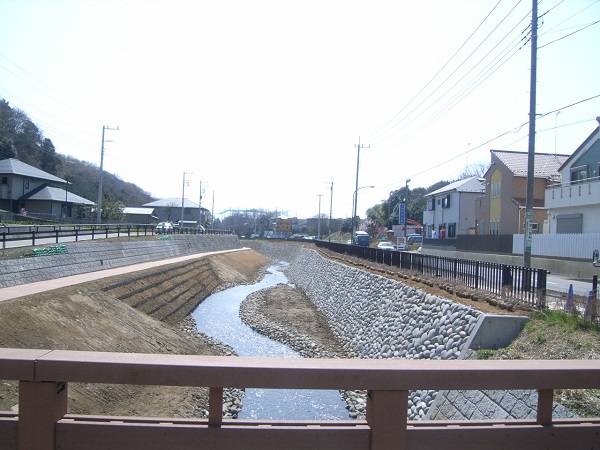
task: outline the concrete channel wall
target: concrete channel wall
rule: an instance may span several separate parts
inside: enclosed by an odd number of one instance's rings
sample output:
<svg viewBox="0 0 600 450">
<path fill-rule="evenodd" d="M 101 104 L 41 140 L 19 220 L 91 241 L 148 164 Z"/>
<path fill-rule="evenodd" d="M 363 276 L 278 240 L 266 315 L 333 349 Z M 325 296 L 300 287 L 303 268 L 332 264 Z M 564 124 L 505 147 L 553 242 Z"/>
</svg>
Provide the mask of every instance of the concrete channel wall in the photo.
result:
<svg viewBox="0 0 600 450">
<path fill-rule="evenodd" d="M 66 246 L 66 253 L 49 256 L 36 256 L 7 260 L 0 260 L 0 287 L 7 287 L 117 267 L 198 253 L 241 248 L 238 236 L 224 235 L 174 235 L 169 238 L 162 237 L 151 240 L 130 240 L 108 241 L 100 240 L 75 242 L 60 244 Z"/>
<path fill-rule="evenodd" d="M 252 248 L 276 261 L 287 261 L 290 265 L 286 272 L 291 282 L 301 287 L 318 308 L 327 318 L 333 331 L 344 344 L 346 350 L 352 357 L 377 359 L 390 358 L 417 359 L 466 359 L 474 356 L 472 349 L 497 348 L 507 345 L 520 333 L 527 317 L 486 315 L 471 308 L 424 292 L 402 283 L 321 257 L 317 252 L 295 245 L 243 241 L 244 245 Z M 525 418 L 536 417 L 537 393 L 530 391 L 486 391 L 438 392 L 437 391 L 413 391 L 409 397 L 409 419 L 472 419 Z M 555 405 L 554 417 L 573 417 L 565 408 Z"/>
</svg>

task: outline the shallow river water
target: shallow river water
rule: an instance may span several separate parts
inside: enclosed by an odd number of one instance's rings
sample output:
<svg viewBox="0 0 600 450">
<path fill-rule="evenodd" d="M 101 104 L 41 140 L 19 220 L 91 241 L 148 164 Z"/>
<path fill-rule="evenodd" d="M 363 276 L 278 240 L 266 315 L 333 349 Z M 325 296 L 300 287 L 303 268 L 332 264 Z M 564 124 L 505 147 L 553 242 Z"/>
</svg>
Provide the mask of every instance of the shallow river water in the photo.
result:
<svg viewBox="0 0 600 450">
<path fill-rule="evenodd" d="M 301 356 L 290 348 L 255 332 L 241 321 L 239 314 L 240 305 L 245 298 L 254 292 L 288 282 L 287 278 L 282 271 L 286 263 L 269 267 L 265 276 L 261 281 L 253 285 L 241 285 L 224 290 L 210 296 L 201 303 L 193 313 L 199 331 L 231 346 L 239 356 L 295 358 Z M 244 419 L 259 419 L 320 420 L 349 419 L 345 403 L 341 398 L 338 391 L 324 390 L 246 389 L 246 394 L 243 400 L 243 408 L 237 418 Z"/>
</svg>

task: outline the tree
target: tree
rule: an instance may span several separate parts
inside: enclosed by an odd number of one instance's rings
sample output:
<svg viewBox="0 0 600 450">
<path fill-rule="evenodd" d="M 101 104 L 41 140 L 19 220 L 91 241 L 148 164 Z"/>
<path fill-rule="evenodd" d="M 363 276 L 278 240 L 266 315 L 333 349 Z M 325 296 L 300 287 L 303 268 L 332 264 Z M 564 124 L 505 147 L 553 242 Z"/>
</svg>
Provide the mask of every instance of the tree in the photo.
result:
<svg viewBox="0 0 600 450">
<path fill-rule="evenodd" d="M 378 239 L 382 237 L 387 236 L 387 228 L 375 221 L 370 219 L 364 219 L 359 225 L 359 230 L 367 232 L 372 240 L 374 239 Z"/>
<path fill-rule="evenodd" d="M 164 211 L 167 217 L 167 221 L 172 222 L 171 217 L 178 209 L 178 205 L 174 204 L 176 203 L 171 202 L 165 207 Z"/>
<path fill-rule="evenodd" d="M 0 160 L 6 159 L 15 158 L 16 154 L 12 146 L 12 145 L 8 139 L 0 139 Z"/>
<path fill-rule="evenodd" d="M 342 221 L 340 229 L 342 233 L 346 233 L 350 232 L 352 225 L 352 221 L 350 218 L 346 218 Z"/>
<path fill-rule="evenodd" d="M 485 162 L 479 162 L 475 163 L 465 166 L 460 173 L 458 179 L 461 180 L 474 177 L 475 176 L 479 177 L 483 177 L 487 171 L 489 167 L 489 163 Z"/>
<path fill-rule="evenodd" d="M 42 142 L 41 147 L 40 168 L 45 171 L 49 173 L 56 173 L 59 165 L 61 165 L 61 161 L 57 157 L 55 148 L 51 140 L 46 137 Z"/>
</svg>

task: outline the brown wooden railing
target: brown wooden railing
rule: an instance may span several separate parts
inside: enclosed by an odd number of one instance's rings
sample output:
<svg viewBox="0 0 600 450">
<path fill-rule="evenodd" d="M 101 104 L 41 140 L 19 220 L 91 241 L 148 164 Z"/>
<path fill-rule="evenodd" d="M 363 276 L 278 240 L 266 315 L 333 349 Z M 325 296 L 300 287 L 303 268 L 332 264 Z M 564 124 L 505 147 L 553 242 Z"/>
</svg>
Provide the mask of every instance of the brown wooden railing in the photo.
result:
<svg viewBox="0 0 600 450">
<path fill-rule="evenodd" d="M 241 448 L 248 449 L 396 449 L 597 448 L 600 444 L 600 419 L 552 419 L 553 390 L 558 388 L 595 389 L 600 388 L 600 360 L 524 361 L 461 360 L 443 361 L 340 359 L 301 359 L 250 358 L 62 351 L 23 349 L 0 349 L 0 380 L 19 380 L 19 413 L 0 412 L 0 449 L 49 449 L 187 449 L 196 448 L 219 449 Z M 225 387 L 249 387 L 293 389 L 368 389 L 366 420 L 320 421 L 222 420 L 222 394 Z M 178 386 L 202 386 L 210 388 L 209 418 L 201 419 L 87 416 L 67 414 L 68 382 Z M 537 418 L 528 420 L 452 421 L 407 421 L 408 391 L 415 389 L 454 390 L 538 389 Z"/>
</svg>

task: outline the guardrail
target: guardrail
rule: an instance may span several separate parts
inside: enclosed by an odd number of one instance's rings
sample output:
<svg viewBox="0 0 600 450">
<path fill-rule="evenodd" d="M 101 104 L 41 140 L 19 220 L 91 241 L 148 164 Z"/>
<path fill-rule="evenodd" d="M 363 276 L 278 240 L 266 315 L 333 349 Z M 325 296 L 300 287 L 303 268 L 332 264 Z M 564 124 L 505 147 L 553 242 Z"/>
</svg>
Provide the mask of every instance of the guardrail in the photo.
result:
<svg viewBox="0 0 600 450">
<path fill-rule="evenodd" d="M 0 227 L 0 237 L 3 249 L 7 248 L 7 244 L 14 242 L 22 242 L 22 245 L 30 245 L 35 246 L 42 240 L 50 240 L 55 243 L 63 241 L 76 241 L 90 239 L 96 239 L 114 237 L 151 236 L 157 234 L 155 225 L 143 224 L 103 224 L 105 225 L 50 226 L 46 225 L 28 226 L 8 226 Z M 207 234 L 216 235 L 231 234 L 230 230 L 210 230 L 202 231 L 195 228 L 180 228 L 176 227 L 168 234 Z"/>
<path fill-rule="evenodd" d="M 582 419 L 552 419 L 553 390 L 561 388 L 596 389 L 600 387 L 600 360 L 549 361 L 465 360 L 440 361 L 428 360 L 307 359 L 247 358 L 183 355 L 136 354 L 0 348 L 0 379 L 19 380 L 19 412 L 0 412 L 0 448 L 36 450 L 49 449 L 140 449 L 189 448 L 306 449 L 408 449 L 597 448 L 600 443 L 600 418 Z M 202 386 L 210 388 L 209 419 L 192 419 L 90 416 L 67 414 L 68 382 L 178 386 Z M 296 389 L 364 389 L 368 390 L 366 420 L 318 421 L 222 420 L 222 394 L 225 387 Z M 538 389 L 537 417 L 532 419 L 475 421 L 407 421 L 408 391 L 415 389 L 453 390 L 462 389 Z"/>
<path fill-rule="evenodd" d="M 346 254 L 379 263 L 419 272 L 431 276 L 452 280 L 457 280 L 471 288 L 491 292 L 521 303 L 540 308 L 546 305 L 546 287 L 548 271 L 544 269 L 530 268 L 494 263 L 453 258 L 409 252 L 392 251 L 346 244 L 333 243 L 324 241 L 312 241 L 319 247 L 323 247 L 341 254 Z"/>
</svg>

